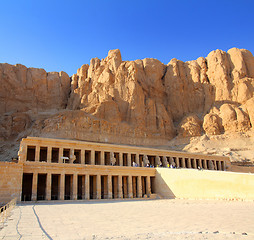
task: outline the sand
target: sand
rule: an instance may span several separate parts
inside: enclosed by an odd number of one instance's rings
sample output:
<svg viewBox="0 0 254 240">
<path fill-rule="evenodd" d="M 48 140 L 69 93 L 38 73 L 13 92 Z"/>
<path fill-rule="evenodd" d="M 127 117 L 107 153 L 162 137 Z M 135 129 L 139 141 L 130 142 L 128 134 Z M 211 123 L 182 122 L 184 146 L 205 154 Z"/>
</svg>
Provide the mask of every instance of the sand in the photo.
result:
<svg viewBox="0 0 254 240">
<path fill-rule="evenodd" d="M 147 200 L 95 201 L 78 201 L 74 202 L 23 204 L 17 206 L 13 211 L 7 222 L 0 231 L 0 239 L 69 239 L 116 239 L 120 240 L 125 239 L 254 239 L 254 202 L 201 201 L 193 200 Z"/>
</svg>

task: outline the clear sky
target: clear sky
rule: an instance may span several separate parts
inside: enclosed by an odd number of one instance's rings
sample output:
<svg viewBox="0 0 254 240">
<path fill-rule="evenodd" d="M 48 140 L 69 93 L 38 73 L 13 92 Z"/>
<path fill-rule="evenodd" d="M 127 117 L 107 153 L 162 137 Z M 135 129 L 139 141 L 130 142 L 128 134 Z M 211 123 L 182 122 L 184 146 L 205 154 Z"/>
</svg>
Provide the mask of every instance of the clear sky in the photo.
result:
<svg viewBox="0 0 254 240">
<path fill-rule="evenodd" d="M 43 68 L 47 71 L 65 71 L 70 75 L 74 74 L 81 65 L 89 63 L 91 58 L 97 57 L 101 59 L 106 57 L 109 50 L 118 48 L 121 52 L 123 60 L 134 60 L 148 57 L 157 59 L 166 64 L 174 57 L 183 61 L 194 60 L 201 56 L 206 57 L 209 52 L 216 49 L 221 49 L 225 51 L 233 47 L 249 49 L 254 55 L 254 0 L 241 0 L 237 1 L 231 0 L 191 0 L 181 1 L 159 0 L 155 1 L 131 0 L 126 1 L 116 0 L 80 0 L 57 1 L 51 0 L 0 0 L 0 63 L 6 62 L 12 64 L 20 63 L 28 67 L 34 67 Z"/>
</svg>

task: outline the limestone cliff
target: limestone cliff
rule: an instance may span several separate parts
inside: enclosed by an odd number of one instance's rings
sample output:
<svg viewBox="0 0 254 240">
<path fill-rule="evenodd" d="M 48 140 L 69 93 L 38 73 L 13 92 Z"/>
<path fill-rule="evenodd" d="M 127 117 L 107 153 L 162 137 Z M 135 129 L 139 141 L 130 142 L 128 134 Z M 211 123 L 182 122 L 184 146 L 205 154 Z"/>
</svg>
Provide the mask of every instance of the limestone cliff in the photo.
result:
<svg viewBox="0 0 254 240">
<path fill-rule="evenodd" d="M 119 50 L 110 50 L 106 59 L 93 58 L 89 64 L 85 64 L 70 78 L 65 72 L 55 73 L 48 73 L 42 69 L 27 68 L 19 64 L 14 66 L 7 64 L 0 64 L 0 111 L 2 115 L 0 119 L 0 133 L 3 141 L 25 135 L 47 136 L 116 143 L 147 145 L 158 145 L 165 144 L 174 137 L 186 137 L 199 136 L 203 134 L 214 135 L 230 132 L 245 132 L 254 126 L 254 96 L 254 56 L 247 50 L 234 48 L 226 52 L 219 50 L 213 51 L 205 58 L 201 57 L 193 61 L 183 62 L 174 58 L 166 65 L 155 59 L 147 59 L 132 61 L 123 61 Z"/>
</svg>

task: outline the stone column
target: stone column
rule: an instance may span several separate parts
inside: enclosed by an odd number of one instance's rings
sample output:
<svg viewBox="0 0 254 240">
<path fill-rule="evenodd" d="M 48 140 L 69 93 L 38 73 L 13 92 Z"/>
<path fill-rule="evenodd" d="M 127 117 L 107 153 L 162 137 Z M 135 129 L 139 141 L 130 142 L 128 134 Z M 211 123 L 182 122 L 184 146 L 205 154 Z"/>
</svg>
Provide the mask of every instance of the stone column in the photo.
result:
<svg viewBox="0 0 254 240">
<path fill-rule="evenodd" d="M 217 163 L 215 159 L 214 162 L 213 160 L 215 170 L 217 170 Z"/>
<path fill-rule="evenodd" d="M 131 161 L 131 154 L 129 153 L 127 153 L 127 156 L 128 166 L 132 166 Z"/>
<path fill-rule="evenodd" d="M 46 200 L 49 200 L 47 201 L 51 200 L 51 187 L 52 179 L 51 175 L 52 177 L 51 173 L 48 173 L 46 179 Z"/>
<path fill-rule="evenodd" d="M 123 153 L 121 152 L 119 152 L 119 166 L 123 166 Z"/>
<path fill-rule="evenodd" d="M 118 175 L 118 196 L 119 198 L 123 198 L 122 183 L 122 176 L 120 175 Z"/>
<path fill-rule="evenodd" d="M 35 161 L 38 162 L 40 157 L 40 146 L 37 145 L 35 151 Z"/>
<path fill-rule="evenodd" d="M 100 156 L 101 154 L 101 165 L 103 165 L 104 167 L 105 163 L 105 152 L 103 151 L 102 150 Z"/>
<path fill-rule="evenodd" d="M 163 156 L 162 161 L 163 166 L 166 167 L 167 167 L 168 163 L 167 158 L 166 156 Z"/>
<path fill-rule="evenodd" d="M 32 201 L 36 201 L 37 199 L 37 192 L 38 178 L 38 173 L 33 173 L 32 184 L 32 194 L 31 199 Z"/>
<path fill-rule="evenodd" d="M 70 150 L 70 155 L 69 160 L 70 158 L 70 163 L 73 163 L 75 158 L 74 151 L 74 150 L 72 147 Z"/>
<path fill-rule="evenodd" d="M 202 159 L 202 160 L 204 163 L 204 169 L 207 169 L 207 164 L 205 159 Z"/>
<path fill-rule="evenodd" d="M 171 157 L 169 157 L 169 167 L 174 161 L 175 160 Z"/>
<path fill-rule="evenodd" d="M 226 170 L 226 166 L 225 161 L 222 161 L 221 164 L 222 171 L 225 171 Z"/>
<path fill-rule="evenodd" d="M 60 177 L 60 200 L 64 200 L 65 188 L 65 174 L 62 173 Z"/>
<path fill-rule="evenodd" d="M 159 166 L 160 164 L 160 158 L 161 157 L 157 156 L 155 158 L 155 167 Z"/>
<path fill-rule="evenodd" d="M 82 176 L 82 199 L 85 199 L 85 188 L 86 190 L 85 185 L 85 176 Z"/>
<path fill-rule="evenodd" d="M 151 194 L 151 189 L 150 176 L 147 176 L 146 179 L 146 187 L 147 191 L 145 192 L 147 192 L 147 196 L 150 196 Z"/>
<path fill-rule="evenodd" d="M 88 200 L 90 199 L 90 184 L 89 179 L 90 181 L 90 177 L 87 173 L 85 176 L 85 199 Z"/>
<path fill-rule="evenodd" d="M 78 179 L 77 178 L 77 173 L 74 173 L 73 176 L 73 189 L 72 198 L 73 200 L 77 200 L 77 194 L 78 190 L 77 187 L 78 189 L 77 183 Z"/>
<path fill-rule="evenodd" d="M 135 163 L 136 163 L 138 167 L 141 167 L 139 163 L 139 154 L 135 154 Z"/>
<path fill-rule="evenodd" d="M 63 163 L 63 158 L 62 160 L 63 154 L 63 148 L 61 148 L 63 147 L 59 148 L 59 157 L 58 161 L 59 163 Z"/>
<path fill-rule="evenodd" d="M 178 157 L 174 158 L 176 159 L 176 167 L 179 168 L 180 166 L 179 158 Z"/>
<path fill-rule="evenodd" d="M 48 147 L 47 148 L 47 162 L 50 163 L 51 163 L 52 155 L 52 147 L 50 146 Z"/>
<path fill-rule="evenodd" d="M 186 168 L 185 162 L 185 158 L 181 158 L 181 164 L 182 168 Z"/>
<path fill-rule="evenodd" d="M 103 178 L 103 182 L 104 190 L 103 197 L 104 199 L 108 199 L 108 176 L 104 176 Z"/>
<path fill-rule="evenodd" d="M 80 152 L 81 156 L 80 160 L 81 158 L 81 164 L 84 165 L 85 163 L 85 150 L 83 149 L 81 149 L 81 154 Z"/>
<path fill-rule="evenodd" d="M 19 149 L 18 154 L 18 161 L 21 162 L 25 162 L 27 159 L 27 145 L 23 144 L 22 144 Z"/>
<path fill-rule="evenodd" d="M 192 168 L 191 159 L 189 157 L 187 161 L 187 166 L 188 168 Z"/>
<path fill-rule="evenodd" d="M 112 175 L 108 175 L 108 198 L 111 199 L 112 199 Z"/>
<path fill-rule="evenodd" d="M 96 180 L 97 186 L 97 190 L 96 197 L 97 199 L 101 199 L 101 175 L 97 175 L 97 182 Z"/>
<path fill-rule="evenodd" d="M 142 181 L 141 176 L 138 176 L 137 179 L 137 191 L 138 189 L 137 196 L 138 198 L 142 198 Z"/>
<path fill-rule="evenodd" d="M 95 151 L 93 150 L 91 150 L 91 165 L 95 165 Z"/>
<path fill-rule="evenodd" d="M 123 197 L 125 198 L 128 197 L 128 193 L 127 195 L 128 191 L 128 185 L 127 178 L 129 177 L 123 177 L 123 181 L 124 195 Z"/>
<path fill-rule="evenodd" d="M 218 168 L 216 169 L 221 171 L 221 161 L 218 161 L 217 167 Z"/>
<path fill-rule="evenodd" d="M 132 176 L 129 175 L 128 178 L 128 198 L 133 198 L 133 191 L 132 180 Z"/>
</svg>

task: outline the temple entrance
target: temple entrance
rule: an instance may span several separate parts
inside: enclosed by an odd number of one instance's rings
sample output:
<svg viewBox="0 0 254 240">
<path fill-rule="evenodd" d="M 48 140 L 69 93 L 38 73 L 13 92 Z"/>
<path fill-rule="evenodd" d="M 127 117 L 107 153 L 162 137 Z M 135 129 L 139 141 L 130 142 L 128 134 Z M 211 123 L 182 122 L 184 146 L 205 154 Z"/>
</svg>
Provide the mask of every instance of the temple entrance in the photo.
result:
<svg viewBox="0 0 254 240">
<path fill-rule="evenodd" d="M 136 160 L 136 154 L 131 154 L 131 166 L 135 166 Z"/>
<path fill-rule="evenodd" d="M 27 159 L 25 160 L 30 161 L 35 161 L 35 146 L 28 146 L 27 149 Z"/>
<path fill-rule="evenodd" d="M 123 153 L 123 166 L 128 166 L 128 158 L 126 153 Z"/>
<path fill-rule="evenodd" d="M 105 165 L 111 165 L 110 160 L 110 152 L 105 152 L 104 155 L 105 161 Z"/>
<path fill-rule="evenodd" d="M 38 174 L 38 178 L 37 191 L 37 200 L 45 200 L 46 198 L 46 181 L 47 175 L 45 174 Z"/>
<path fill-rule="evenodd" d="M 190 168 L 189 164 L 188 163 L 188 158 L 185 158 L 185 166 L 186 168 Z"/>
<path fill-rule="evenodd" d="M 65 175 L 65 190 L 64 199 L 67 200 L 71 200 L 72 196 L 72 191 L 73 191 L 72 187 L 73 177 L 72 175 Z"/>
<path fill-rule="evenodd" d="M 60 174 L 52 174 L 51 177 L 52 178 L 51 181 L 51 200 L 58 200 L 59 198 L 59 186 L 60 178 Z"/>
<path fill-rule="evenodd" d="M 97 190 L 96 186 L 97 180 L 97 176 L 95 175 L 91 175 L 89 176 L 90 190 L 90 199 L 96 199 L 96 188 Z"/>
<path fill-rule="evenodd" d="M 142 184 L 142 197 L 147 194 L 146 187 L 146 177 L 142 176 L 141 178 Z"/>
<path fill-rule="evenodd" d="M 31 173 L 25 173 L 23 174 L 22 189 L 22 196 L 21 201 L 31 201 L 32 191 L 32 186 L 33 174 Z"/>
<path fill-rule="evenodd" d="M 144 155 L 139 155 L 139 166 L 142 167 L 144 166 L 143 161 Z"/>
<path fill-rule="evenodd" d="M 51 162 L 54 163 L 58 163 L 59 155 L 59 148 L 52 148 L 52 157 Z"/>
<path fill-rule="evenodd" d="M 108 199 L 108 176 L 101 176 L 101 199 Z"/>
<path fill-rule="evenodd" d="M 78 200 L 83 199 L 85 199 L 85 175 L 78 175 L 78 187 L 77 198 Z"/>
<path fill-rule="evenodd" d="M 47 147 L 40 147 L 40 156 L 39 161 L 42 162 L 47 162 Z"/>
<path fill-rule="evenodd" d="M 99 151 L 95 151 L 95 165 L 100 165 L 101 163 L 101 152 Z"/>
<path fill-rule="evenodd" d="M 151 192 L 152 194 L 156 193 L 155 190 L 155 177 L 151 177 L 150 180 L 151 188 Z"/>
<path fill-rule="evenodd" d="M 75 149 L 74 152 L 74 154 L 76 158 L 73 163 L 80 164 L 81 162 L 81 150 L 79 150 Z"/>
<path fill-rule="evenodd" d="M 91 164 L 91 151 L 87 150 L 85 152 L 85 164 Z"/>
<path fill-rule="evenodd" d="M 114 156 L 116 160 L 115 166 L 120 166 L 119 153 L 114 153 Z"/>
<path fill-rule="evenodd" d="M 191 159 L 191 166 L 192 168 L 196 168 L 195 163 L 195 159 Z"/>
<path fill-rule="evenodd" d="M 155 167 L 155 156 L 148 156 L 148 161 L 149 159 L 150 166 Z"/>
</svg>

